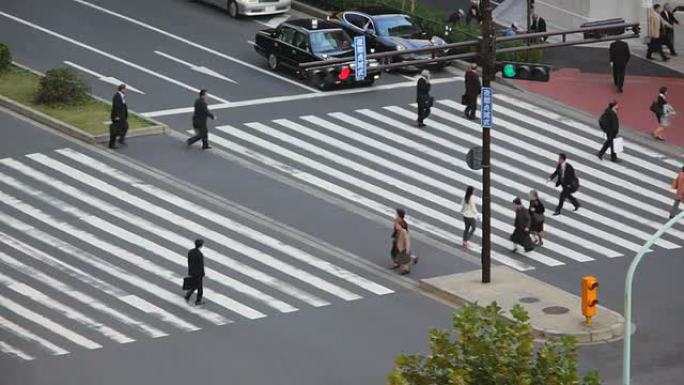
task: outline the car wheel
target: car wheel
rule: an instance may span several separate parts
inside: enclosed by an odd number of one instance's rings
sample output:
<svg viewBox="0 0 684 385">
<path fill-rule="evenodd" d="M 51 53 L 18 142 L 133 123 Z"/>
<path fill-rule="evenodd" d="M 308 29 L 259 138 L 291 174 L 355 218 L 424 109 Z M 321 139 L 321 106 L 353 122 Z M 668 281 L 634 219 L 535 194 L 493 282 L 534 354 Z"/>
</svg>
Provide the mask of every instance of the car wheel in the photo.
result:
<svg viewBox="0 0 684 385">
<path fill-rule="evenodd" d="M 320 90 L 327 90 L 330 86 L 326 75 L 322 74 L 316 74 L 318 75 L 313 75 L 310 79 L 310 84 L 314 87 L 319 89 Z"/>
<path fill-rule="evenodd" d="M 227 14 L 233 18 L 238 18 L 239 16 L 239 11 L 237 3 L 235 0 L 227 0 Z"/>
<path fill-rule="evenodd" d="M 277 70 L 279 66 L 278 60 L 275 54 L 272 53 L 268 55 L 268 67 L 272 70 Z"/>
<path fill-rule="evenodd" d="M 361 82 L 361 86 L 368 87 L 373 86 L 375 82 L 376 79 L 372 78 Z"/>
</svg>

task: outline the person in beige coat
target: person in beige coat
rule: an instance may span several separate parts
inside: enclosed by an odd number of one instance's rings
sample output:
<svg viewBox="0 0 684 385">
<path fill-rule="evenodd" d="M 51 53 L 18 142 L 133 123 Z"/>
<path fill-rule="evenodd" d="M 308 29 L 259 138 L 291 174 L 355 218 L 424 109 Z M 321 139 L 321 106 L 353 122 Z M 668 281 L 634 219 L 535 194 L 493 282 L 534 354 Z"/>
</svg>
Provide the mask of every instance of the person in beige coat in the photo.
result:
<svg viewBox="0 0 684 385">
<path fill-rule="evenodd" d="M 659 4 L 653 4 L 653 10 L 649 12 L 648 31 L 648 37 L 650 38 L 647 51 L 646 58 L 650 60 L 653 60 L 652 54 L 655 52 L 659 53 L 664 62 L 670 59 L 666 56 L 663 50 L 663 40 L 665 37 L 664 28 L 673 28 L 670 24 L 663 20 L 661 16 L 662 6 Z"/>
<path fill-rule="evenodd" d="M 394 219 L 392 236 L 393 240 L 391 254 L 394 264 L 393 268 L 399 268 L 401 276 L 410 273 L 410 265 L 418 263 L 418 257 L 411 254 L 411 243 L 410 236 L 408 232 L 408 225 L 404 218 L 405 218 L 405 209 L 398 208 Z"/>
<path fill-rule="evenodd" d="M 684 166 L 675 178 L 672 183 L 672 187 L 675 191 L 675 196 L 673 205 L 671 209 L 669 218 L 672 219 L 678 214 L 679 210 L 679 205 L 684 198 Z"/>
</svg>

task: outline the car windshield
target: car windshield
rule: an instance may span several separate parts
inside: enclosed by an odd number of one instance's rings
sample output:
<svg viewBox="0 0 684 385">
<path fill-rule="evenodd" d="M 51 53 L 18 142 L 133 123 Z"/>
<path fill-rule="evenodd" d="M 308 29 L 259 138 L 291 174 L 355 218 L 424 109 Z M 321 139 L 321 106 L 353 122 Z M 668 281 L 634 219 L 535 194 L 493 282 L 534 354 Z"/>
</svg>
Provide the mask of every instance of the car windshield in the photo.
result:
<svg viewBox="0 0 684 385">
<path fill-rule="evenodd" d="M 351 39 L 347 33 L 341 29 L 339 30 L 324 30 L 312 32 L 310 34 L 311 47 L 314 54 L 319 54 L 349 49 L 351 46 Z"/>
<path fill-rule="evenodd" d="M 390 16 L 379 16 L 374 19 L 377 34 L 381 36 L 404 36 L 413 34 L 419 31 L 418 27 L 414 25 L 413 21 L 408 16 L 402 15 L 392 15 Z"/>
</svg>

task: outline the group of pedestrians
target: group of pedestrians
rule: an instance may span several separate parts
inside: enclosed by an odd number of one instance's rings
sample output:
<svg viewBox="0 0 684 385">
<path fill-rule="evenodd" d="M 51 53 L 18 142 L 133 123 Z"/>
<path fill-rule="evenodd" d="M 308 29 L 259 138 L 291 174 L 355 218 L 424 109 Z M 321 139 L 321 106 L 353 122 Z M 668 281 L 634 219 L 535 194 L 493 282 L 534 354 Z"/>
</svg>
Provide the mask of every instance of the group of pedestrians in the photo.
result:
<svg viewBox="0 0 684 385">
<path fill-rule="evenodd" d="M 672 57 L 677 55 L 674 46 L 674 25 L 680 23 L 675 16 L 671 3 L 667 2 L 663 5 L 659 4 L 654 4 L 651 11 L 649 11 L 648 24 L 648 46 L 646 58 L 653 60 L 652 53 L 658 53 L 664 62 L 670 59 L 664 52 L 663 45 L 668 48 Z"/>
</svg>

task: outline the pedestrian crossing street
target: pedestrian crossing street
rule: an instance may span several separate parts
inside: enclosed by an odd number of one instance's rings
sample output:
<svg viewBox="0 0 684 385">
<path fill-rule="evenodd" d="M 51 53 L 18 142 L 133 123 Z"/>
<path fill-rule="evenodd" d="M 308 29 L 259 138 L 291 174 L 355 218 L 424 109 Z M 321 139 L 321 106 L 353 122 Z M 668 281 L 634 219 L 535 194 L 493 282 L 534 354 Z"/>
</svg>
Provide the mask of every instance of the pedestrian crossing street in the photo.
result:
<svg viewBox="0 0 684 385">
<path fill-rule="evenodd" d="M 496 95 L 495 127 L 492 131 L 492 225 L 493 259 L 521 271 L 634 255 L 645 241 L 667 220 L 673 197 L 671 182 L 681 166 L 655 151 L 633 143 L 626 143 L 626 152 L 620 155 L 622 162 L 599 161 L 596 155 L 604 140 L 602 131 L 552 111 L 540 108 L 506 95 Z M 464 120 L 460 103 L 447 99 L 438 100 L 423 129 L 415 128 L 415 104 L 314 115 L 217 127 L 210 140 L 215 146 L 284 174 L 305 184 L 387 217 L 394 216 L 394 207 L 406 207 L 412 228 L 460 248 L 463 223 L 459 212 L 465 188 L 469 185 L 481 188 L 481 172 L 468 169 L 464 156 L 472 146 L 481 146 L 480 122 Z M 517 196 L 527 200 L 530 189 L 536 189 L 547 209 L 544 246 L 526 254 L 513 254 L 508 236 L 513 232 L 514 207 L 511 202 Z M 581 188 L 576 195 L 583 207 L 574 213 L 569 202 L 561 216 L 550 216 L 558 201 L 559 191 L 546 178 L 554 170 L 559 151 L 567 153 L 579 176 Z M 679 226 L 655 244 L 660 248 L 675 249 L 682 247 L 684 232 Z M 471 248 L 471 253 L 479 253 L 480 249 L 476 246 Z M 475 237 L 482 236 L 479 227 Z"/>
<path fill-rule="evenodd" d="M 278 314 L 360 300 L 367 296 L 380 296 L 394 293 L 387 285 L 363 276 L 340 260 L 332 262 L 311 252 L 312 248 L 292 240 L 278 239 L 256 225 L 249 226 L 216 210 L 191 200 L 181 194 L 145 181 L 123 167 L 113 167 L 98 157 L 67 148 L 48 153 L 33 153 L 23 157 L 0 159 L 0 328 L 0 359 L 32 360 L 51 355 L 64 355 L 73 352 L 100 349 L 111 343 L 125 344 L 144 339 L 165 337 L 180 332 L 190 332 L 213 326 L 260 319 Z M 205 238 L 205 306 L 187 305 L 182 297 L 181 282 L 187 271 L 187 251 L 197 237 Z"/>
</svg>

